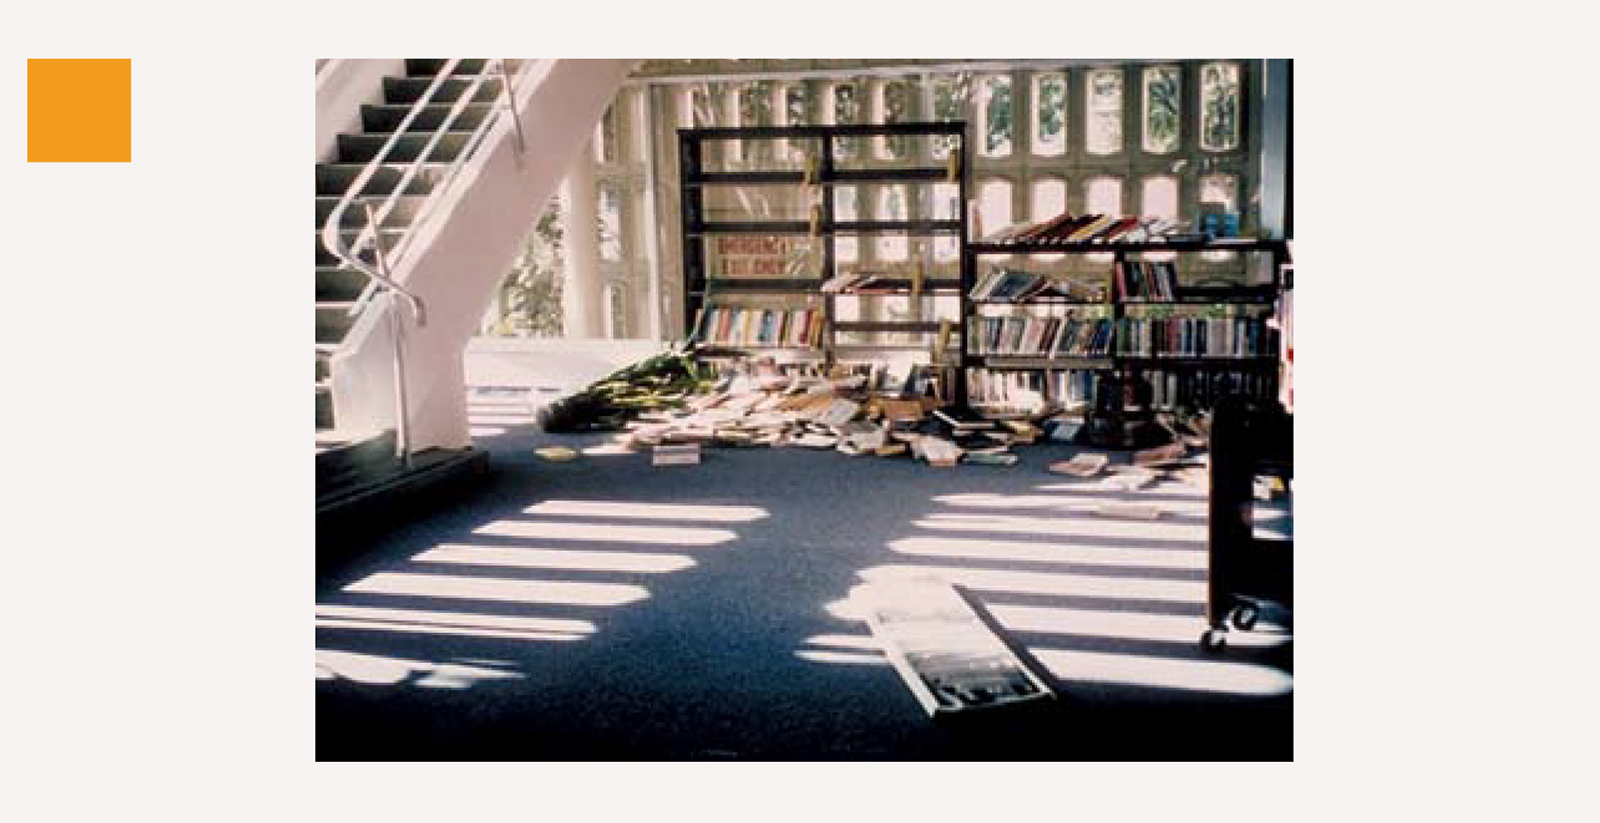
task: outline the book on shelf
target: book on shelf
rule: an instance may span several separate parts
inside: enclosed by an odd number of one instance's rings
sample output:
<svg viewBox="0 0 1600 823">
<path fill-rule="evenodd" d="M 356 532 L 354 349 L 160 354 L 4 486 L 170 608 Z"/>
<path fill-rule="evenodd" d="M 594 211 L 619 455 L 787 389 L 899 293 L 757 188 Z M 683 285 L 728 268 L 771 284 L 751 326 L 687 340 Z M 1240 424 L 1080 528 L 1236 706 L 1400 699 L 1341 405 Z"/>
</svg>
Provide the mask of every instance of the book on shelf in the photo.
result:
<svg viewBox="0 0 1600 823">
<path fill-rule="evenodd" d="M 1164 358 L 1252 358 L 1272 355 L 1276 349 L 1275 334 L 1262 318 L 1236 316 L 1222 317 L 1123 318 L 1117 322 L 1116 345 L 1118 356 Z"/>
<path fill-rule="evenodd" d="M 1085 318 L 1068 315 L 1046 317 L 1024 316 L 992 317 L 974 317 L 969 319 L 969 351 L 974 354 L 1043 357 L 1066 357 L 1087 358 L 1108 356 L 1111 350 L 1113 322 L 1104 318 Z"/>
<path fill-rule="evenodd" d="M 1060 408 L 1086 405 L 1093 395 L 1094 372 L 1086 369 L 1056 370 L 995 370 L 977 368 L 968 370 L 968 398 L 971 405 L 989 414 L 1015 414 L 1033 415 L 1052 407 Z"/>
<path fill-rule="evenodd" d="M 1036 244 L 1049 246 L 1077 243 L 1102 243 L 1160 241 L 1176 232 L 1185 231 L 1184 227 L 1167 218 L 1154 216 L 1147 217 L 1098 214 L 1073 215 L 1065 213 L 1049 219 L 1030 224 L 1018 224 L 1007 226 L 983 237 L 983 242 L 1002 245 Z"/>
<path fill-rule="evenodd" d="M 1128 302 L 1177 301 L 1179 293 L 1178 278 L 1175 264 L 1170 261 L 1123 261 L 1113 265 L 1113 276 L 1121 299 Z"/>
<path fill-rule="evenodd" d="M 1105 288 L 1102 284 L 1086 282 L 1081 278 L 1059 278 L 1012 268 L 996 266 L 979 278 L 969 293 L 971 300 L 990 302 L 1024 302 L 1037 297 L 1060 297 L 1087 302 L 1102 302 L 1105 297 Z"/>
<path fill-rule="evenodd" d="M 705 327 L 705 342 L 724 344 L 807 348 L 819 346 L 821 342 L 824 313 L 817 309 L 781 309 L 739 306 L 717 306 L 706 310 Z"/>
</svg>

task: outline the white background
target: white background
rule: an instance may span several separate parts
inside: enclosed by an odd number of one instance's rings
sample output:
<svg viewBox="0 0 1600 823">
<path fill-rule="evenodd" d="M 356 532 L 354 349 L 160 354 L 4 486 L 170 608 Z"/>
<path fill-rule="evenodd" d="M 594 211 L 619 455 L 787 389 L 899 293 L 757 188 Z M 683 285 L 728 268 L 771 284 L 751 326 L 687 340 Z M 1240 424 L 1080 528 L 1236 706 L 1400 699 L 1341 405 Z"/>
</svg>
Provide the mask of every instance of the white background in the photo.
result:
<svg viewBox="0 0 1600 823">
<path fill-rule="evenodd" d="M 1529 2 L 1507 9 L 1505 18 L 1348 3 L 1311 16 L 1286 3 L 1016 4 L 879 10 L 879 4 L 725 4 L 721 13 L 677 5 L 586 4 L 578 14 L 521 4 L 328 3 L 304 6 L 63 3 L 4 13 L 0 76 L 4 398 L 0 403 L 5 495 L 0 603 L 4 816 L 13 820 L 854 820 L 1161 820 L 1563 818 L 1592 805 L 1593 680 L 1578 674 L 1593 657 L 1595 539 L 1583 525 L 1593 510 L 1593 251 L 1547 244 L 1593 234 L 1594 173 L 1573 163 L 1545 170 L 1541 157 L 1571 158 L 1594 138 L 1586 28 Z M 312 320 L 307 255 L 314 58 L 400 54 L 637 57 L 1294 57 L 1297 246 L 1298 643 L 1295 764 L 756 765 L 634 764 L 315 764 L 312 675 L 313 492 L 303 363 Z M 133 57 L 134 143 L 132 164 L 26 164 L 26 57 Z"/>
</svg>

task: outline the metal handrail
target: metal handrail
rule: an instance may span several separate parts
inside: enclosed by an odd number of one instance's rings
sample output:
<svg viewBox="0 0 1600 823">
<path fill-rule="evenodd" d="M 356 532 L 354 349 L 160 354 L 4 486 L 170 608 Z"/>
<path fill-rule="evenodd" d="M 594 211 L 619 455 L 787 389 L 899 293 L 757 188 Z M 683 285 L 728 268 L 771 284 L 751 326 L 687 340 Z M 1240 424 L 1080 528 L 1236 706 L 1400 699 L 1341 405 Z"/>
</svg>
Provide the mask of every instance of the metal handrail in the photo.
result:
<svg viewBox="0 0 1600 823">
<path fill-rule="evenodd" d="M 368 282 L 348 312 L 351 316 L 360 314 L 380 289 L 404 299 L 411 309 L 418 327 L 426 326 L 425 304 L 421 298 L 390 277 L 410 245 L 416 229 L 425 223 L 428 216 L 499 119 L 496 115 L 486 116 L 473 131 L 459 153 L 436 182 L 392 249 L 383 250 L 380 227 L 404 196 L 445 135 L 496 68 L 517 135 L 519 155 L 526 150 L 512 86 L 512 76 L 503 59 L 486 59 L 482 68 L 473 75 L 454 75 L 460 58 L 447 59 L 425 91 L 416 100 L 398 126 L 352 182 L 325 221 L 319 236 L 325 248 L 338 259 L 340 266 L 361 272 Z M 438 90 L 447 79 L 470 77 L 471 82 L 432 133 L 417 157 L 408 163 L 401 177 L 386 197 L 362 197 L 360 193 L 380 170 L 402 136 L 410 134 L 410 126 L 427 105 L 432 105 Z M 397 374 L 396 399 L 400 421 L 396 447 L 401 459 L 409 459 L 406 395 L 403 371 L 399 365 L 403 356 L 397 305 L 393 331 Z M 343 225 L 346 212 L 358 203 L 365 211 L 366 223 L 351 243 L 345 243 Z M 377 265 L 368 264 L 358 256 L 371 245 Z M 525 61 L 515 76 L 524 77 L 536 61 Z"/>
<path fill-rule="evenodd" d="M 378 286 L 389 288 L 406 299 L 418 317 L 418 326 L 425 325 L 424 305 L 419 297 L 359 258 L 360 253 L 379 242 L 381 226 L 418 177 L 418 173 L 463 111 L 473 102 L 484 81 L 493 79 L 497 69 L 504 88 L 509 93 L 511 76 L 501 59 L 488 59 L 477 74 L 457 76 L 453 74 L 460 58 L 447 59 L 424 93 L 413 104 L 399 125 L 348 188 L 325 222 L 321 234 L 323 244 L 344 266 L 358 271 L 368 277 L 368 284 L 349 311 L 351 315 L 359 314 L 371 299 Z M 431 105 L 443 81 L 454 78 L 472 81 L 431 134 L 417 158 L 408 163 L 400 179 L 387 196 L 363 198 L 360 193 L 384 165 L 401 137 L 411 133 L 408 128 L 426 106 Z M 417 227 L 421 225 L 460 171 L 472 157 L 498 119 L 489 115 L 474 129 L 460 152 L 425 198 L 422 206 L 389 254 L 391 272 L 407 249 Z M 350 244 L 344 242 L 342 224 L 346 212 L 359 201 L 378 200 L 375 221 L 364 226 Z M 506 97 L 520 139 L 521 125 L 515 109 L 515 102 L 508 93 Z M 531 60 L 518 69 L 517 77 L 524 75 L 532 65 Z M 519 151 L 524 148 L 519 138 Z"/>
</svg>

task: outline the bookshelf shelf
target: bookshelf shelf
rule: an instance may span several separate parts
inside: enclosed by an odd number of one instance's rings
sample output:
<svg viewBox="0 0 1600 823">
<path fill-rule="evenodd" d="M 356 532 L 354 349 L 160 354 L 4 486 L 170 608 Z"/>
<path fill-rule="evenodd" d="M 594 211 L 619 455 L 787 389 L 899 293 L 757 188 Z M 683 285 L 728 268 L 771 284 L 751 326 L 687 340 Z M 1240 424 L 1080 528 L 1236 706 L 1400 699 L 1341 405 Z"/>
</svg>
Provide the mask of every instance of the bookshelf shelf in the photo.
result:
<svg viewBox="0 0 1600 823">
<path fill-rule="evenodd" d="M 966 122 L 835 125 L 831 126 L 717 127 L 679 130 L 679 152 L 685 323 L 710 343 L 727 346 L 699 327 L 702 315 L 723 295 L 765 295 L 774 298 L 774 312 L 782 298 L 819 297 L 824 315 L 820 350 L 830 366 L 836 351 L 928 350 L 928 344 L 909 345 L 836 339 L 842 333 L 928 333 L 942 330 L 940 321 L 838 320 L 835 301 L 841 297 L 896 297 L 965 294 L 965 277 L 925 277 L 917 284 L 898 263 L 884 266 L 898 276 L 878 278 L 860 291 L 824 292 L 821 285 L 841 273 L 835 245 L 840 237 L 866 238 L 885 235 L 953 239 L 964 258 L 969 225 L 963 208 L 956 219 L 840 220 L 834 211 L 834 188 L 867 184 L 956 184 L 958 204 L 967 202 L 970 179 Z M 938 165 L 840 158 L 835 150 L 839 138 L 875 136 L 952 137 L 949 162 Z M 815 203 L 808 219 L 771 220 L 742 219 L 746 206 L 719 206 L 718 219 L 706 219 L 707 196 L 722 186 L 790 187 L 799 202 Z M 707 151 L 731 140 L 744 143 L 789 140 L 782 151 L 760 152 L 773 160 L 753 160 L 757 152 L 739 152 L 749 162 L 744 168 L 708 168 Z M 747 277 L 739 275 L 792 274 L 791 261 L 819 252 L 816 277 Z M 953 400 L 965 400 L 961 361 L 952 357 Z M 949 322 L 950 332 L 964 338 L 959 321 Z M 803 246 L 798 237 L 820 241 L 820 248 Z M 741 255 L 727 250 L 742 245 L 755 250 Z M 747 167 L 765 161 L 771 168 Z M 796 215 L 790 205 L 785 217 Z"/>
</svg>

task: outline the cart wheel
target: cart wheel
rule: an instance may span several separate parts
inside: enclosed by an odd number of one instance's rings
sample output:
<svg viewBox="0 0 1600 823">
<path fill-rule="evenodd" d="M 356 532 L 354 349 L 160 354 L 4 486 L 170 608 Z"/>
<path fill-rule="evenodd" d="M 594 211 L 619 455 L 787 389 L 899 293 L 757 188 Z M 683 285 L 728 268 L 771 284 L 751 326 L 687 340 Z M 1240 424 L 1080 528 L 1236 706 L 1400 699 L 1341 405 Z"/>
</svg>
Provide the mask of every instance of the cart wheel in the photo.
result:
<svg viewBox="0 0 1600 823">
<path fill-rule="evenodd" d="M 1259 615 L 1259 610 L 1253 605 L 1240 605 L 1232 612 L 1231 621 L 1234 627 L 1242 631 L 1249 631 L 1256 625 Z"/>
<path fill-rule="evenodd" d="M 1203 651 L 1212 653 L 1219 652 L 1226 646 L 1226 632 L 1216 629 L 1207 629 L 1201 637 L 1200 646 Z"/>
</svg>

